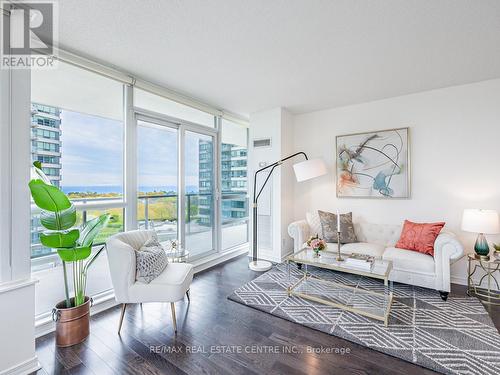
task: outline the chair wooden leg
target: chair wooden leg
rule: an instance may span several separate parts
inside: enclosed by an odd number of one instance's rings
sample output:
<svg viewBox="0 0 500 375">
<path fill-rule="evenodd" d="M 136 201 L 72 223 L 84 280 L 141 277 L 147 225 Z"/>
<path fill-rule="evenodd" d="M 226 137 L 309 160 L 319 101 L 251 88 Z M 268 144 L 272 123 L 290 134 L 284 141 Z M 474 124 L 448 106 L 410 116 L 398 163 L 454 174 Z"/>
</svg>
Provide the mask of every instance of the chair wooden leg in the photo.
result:
<svg viewBox="0 0 500 375">
<path fill-rule="evenodd" d="M 127 304 L 125 303 L 123 303 L 122 306 L 120 319 L 119 324 L 118 330 L 118 334 L 120 334 L 121 329 L 125 312 Z"/>
<path fill-rule="evenodd" d="M 175 315 L 175 306 L 173 302 L 170 303 L 171 307 L 172 318 L 173 326 L 175 334 L 177 334 L 176 313 Z"/>
<path fill-rule="evenodd" d="M 190 302 L 190 291 L 189 288 L 186 292 L 186 297 L 187 295 L 188 302 Z"/>
</svg>

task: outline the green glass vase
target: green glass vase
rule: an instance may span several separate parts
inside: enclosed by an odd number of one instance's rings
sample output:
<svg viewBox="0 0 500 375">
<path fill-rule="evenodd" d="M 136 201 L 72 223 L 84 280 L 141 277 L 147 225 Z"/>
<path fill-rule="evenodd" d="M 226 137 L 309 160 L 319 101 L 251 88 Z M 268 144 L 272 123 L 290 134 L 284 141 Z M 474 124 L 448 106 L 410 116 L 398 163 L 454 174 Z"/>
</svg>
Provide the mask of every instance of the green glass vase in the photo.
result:
<svg viewBox="0 0 500 375">
<path fill-rule="evenodd" d="M 477 238 L 477 239 L 474 247 L 475 253 L 481 257 L 488 257 L 490 249 L 488 243 L 484 234 L 480 233 Z"/>
</svg>

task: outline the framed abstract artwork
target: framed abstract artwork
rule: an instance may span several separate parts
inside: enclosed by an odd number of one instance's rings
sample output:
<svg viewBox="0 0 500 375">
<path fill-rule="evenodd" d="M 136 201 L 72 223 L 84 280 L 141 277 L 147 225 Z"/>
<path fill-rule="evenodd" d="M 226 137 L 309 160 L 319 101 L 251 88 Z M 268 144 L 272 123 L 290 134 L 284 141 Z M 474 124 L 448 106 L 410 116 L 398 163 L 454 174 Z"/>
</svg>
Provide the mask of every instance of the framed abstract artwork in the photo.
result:
<svg viewBox="0 0 500 375">
<path fill-rule="evenodd" d="M 410 197 L 410 161 L 409 128 L 402 128 L 336 136 L 337 198 L 380 198 L 393 199 Z"/>
</svg>

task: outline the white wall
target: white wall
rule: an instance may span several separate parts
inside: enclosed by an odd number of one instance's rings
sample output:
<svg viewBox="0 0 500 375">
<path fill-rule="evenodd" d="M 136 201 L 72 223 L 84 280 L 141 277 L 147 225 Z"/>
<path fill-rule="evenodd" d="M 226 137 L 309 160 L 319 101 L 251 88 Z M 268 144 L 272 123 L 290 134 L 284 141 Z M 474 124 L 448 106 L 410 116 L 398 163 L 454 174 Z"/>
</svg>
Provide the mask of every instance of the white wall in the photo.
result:
<svg viewBox="0 0 500 375">
<path fill-rule="evenodd" d="M 30 150 L 30 73 L 26 69 L 0 72 L 1 89 L 0 94 L 0 206 L 0 327 L 0 375 L 31 373 L 40 368 L 35 352 L 34 317 L 35 312 L 34 297 L 35 290 L 34 281 L 30 280 L 30 223 L 29 219 L 30 205 L 28 184 L 29 178 Z"/>
<path fill-rule="evenodd" d="M 292 165 L 295 160 L 291 160 L 273 170 L 273 174 L 261 196 L 258 208 L 259 217 L 258 230 L 259 243 L 258 258 L 278 262 L 282 261 L 285 255 L 293 250 L 293 243 L 287 232 L 288 225 L 293 219 L 293 191 L 294 181 Z M 250 135 L 249 170 L 250 181 L 252 185 L 255 171 L 265 165 L 269 165 L 293 153 L 293 116 L 281 107 L 250 114 Z M 271 138 L 272 146 L 253 149 L 253 139 Z M 258 191 L 270 169 L 262 172 L 257 185 Z"/>
<path fill-rule="evenodd" d="M 295 175 L 293 171 L 293 164 L 304 160 L 303 156 L 299 155 L 284 162 L 281 167 L 281 185 L 282 183 L 281 195 L 281 261 L 287 255 L 293 252 L 293 240 L 288 234 L 288 224 L 293 221 L 294 213 L 294 190 L 296 182 Z M 300 151 L 294 148 L 293 117 L 288 111 L 282 109 L 281 130 L 281 159 Z"/>
<path fill-rule="evenodd" d="M 500 79 L 436 90 L 351 106 L 298 115 L 294 116 L 294 148 L 308 153 L 311 157 L 322 156 L 329 167 L 329 174 L 316 180 L 296 185 L 294 191 L 294 216 L 296 220 L 304 218 L 306 212 L 319 209 L 330 210 L 352 211 L 356 220 L 381 223 L 400 224 L 405 219 L 421 222 L 446 221 L 448 228 L 456 232 L 465 245 L 467 252 L 471 252 L 476 235 L 459 231 L 463 208 L 486 208 L 500 210 Z M 335 139 L 337 135 L 410 126 L 412 198 L 407 200 L 337 199 L 335 188 Z M 452 267 L 452 282 L 465 283 L 466 271 L 464 258 Z M 500 242 L 500 236 L 489 236 L 489 240 Z"/>
</svg>

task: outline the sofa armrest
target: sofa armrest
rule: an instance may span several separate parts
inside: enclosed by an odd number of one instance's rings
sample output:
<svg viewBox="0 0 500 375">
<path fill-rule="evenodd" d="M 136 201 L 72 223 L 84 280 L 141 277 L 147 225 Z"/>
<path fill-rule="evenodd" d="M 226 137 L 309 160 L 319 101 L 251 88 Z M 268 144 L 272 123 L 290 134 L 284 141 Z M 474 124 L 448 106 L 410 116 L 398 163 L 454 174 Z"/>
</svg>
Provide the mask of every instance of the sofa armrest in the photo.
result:
<svg viewBox="0 0 500 375">
<path fill-rule="evenodd" d="M 303 245 L 307 240 L 310 235 L 310 228 L 306 220 L 299 220 L 301 221 L 296 221 L 292 223 L 288 226 L 288 234 L 293 238 L 294 242 L 294 252 L 299 251 L 303 246 Z"/>
<path fill-rule="evenodd" d="M 451 265 L 461 258 L 464 254 L 464 247 L 453 233 L 446 232 L 440 234 L 435 241 L 434 250 L 434 255 L 436 279 L 436 289 L 447 292 L 450 292 L 451 274 Z"/>
</svg>

